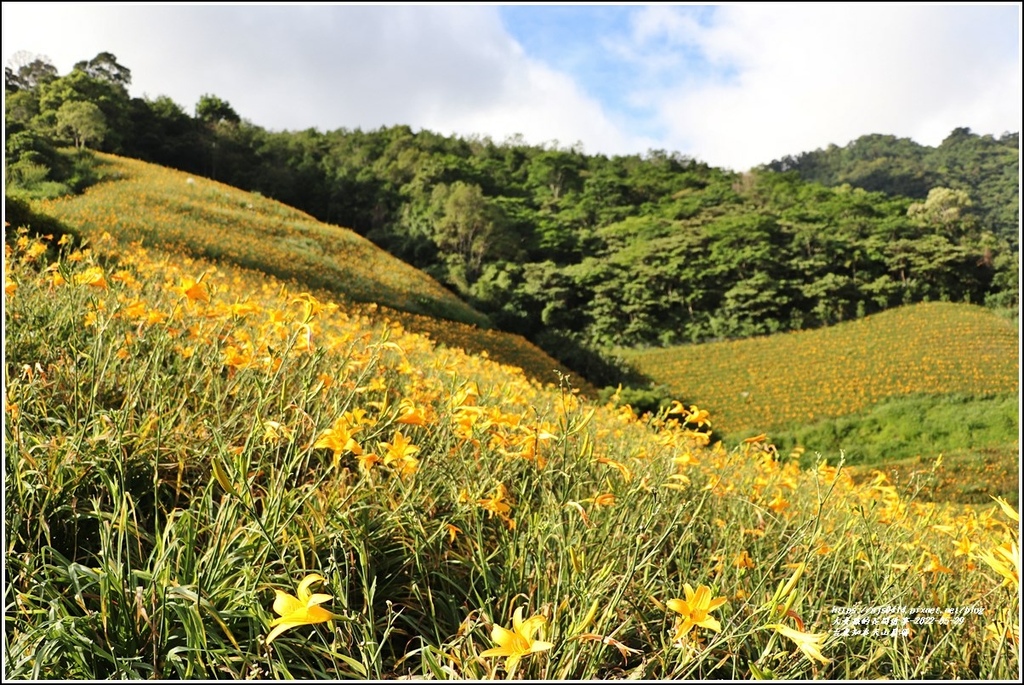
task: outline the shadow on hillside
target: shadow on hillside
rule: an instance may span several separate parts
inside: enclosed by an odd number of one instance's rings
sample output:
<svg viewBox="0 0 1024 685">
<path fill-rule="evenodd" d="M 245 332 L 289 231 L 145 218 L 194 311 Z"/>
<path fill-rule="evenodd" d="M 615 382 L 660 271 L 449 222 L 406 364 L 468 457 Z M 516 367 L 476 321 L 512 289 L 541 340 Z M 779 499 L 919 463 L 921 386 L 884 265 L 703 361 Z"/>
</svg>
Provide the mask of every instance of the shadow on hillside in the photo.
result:
<svg viewBox="0 0 1024 685">
<path fill-rule="evenodd" d="M 70 235 L 75 238 L 79 237 L 75 231 L 54 217 L 35 211 L 26 200 L 5 194 L 4 215 L 6 224 L 4 234 L 6 243 L 16 239 L 17 229 L 24 227 L 28 229 L 28 234 L 32 236 L 50 236 L 54 245 L 65 235 Z"/>
<path fill-rule="evenodd" d="M 621 387 L 619 403 L 631 405 L 637 413 L 656 412 L 669 404 L 674 397 L 667 386 L 660 384 L 623 358 L 608 352 L 594 349 L 564 334 L 554 331 L 543 331 L 532 338 L 532 342 L 596 388 L 604 388 L 599 393 L 599 400 L 607 401 L 616 390 Z"/>
</svg>

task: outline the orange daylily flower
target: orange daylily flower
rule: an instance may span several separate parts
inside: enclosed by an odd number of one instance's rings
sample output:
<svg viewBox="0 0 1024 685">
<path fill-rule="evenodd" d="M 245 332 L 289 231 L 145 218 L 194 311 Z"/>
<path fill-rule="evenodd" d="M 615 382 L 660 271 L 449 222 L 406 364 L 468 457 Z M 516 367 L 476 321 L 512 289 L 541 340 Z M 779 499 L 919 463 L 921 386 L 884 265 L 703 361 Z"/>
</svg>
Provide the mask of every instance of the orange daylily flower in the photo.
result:
<svg viewBox="0 0 1024 685">
<path fill-rule="evenodd" d="M 755 565 L 747 550 L 742 550 L 741 553 L 736 556 L 733 563 L 736 567 L 741 569 L 746 568 L 754 568 Z"/>
<path fill-rule="evenodd" d="M 930 572 L 933 573 L 952 573 L 952 569 L 944 565 L 936 554 L 929 554 L 930 558 L 928 562 L 922 570 L 926 573 Z"/>
<path fill-rule="evenodd" d="M 709 411 L 705 410 L 701 410 L 695 405 L 691 405 L 687 419 L 687 423 L 693 424 L 699 427 L 702 426 L 710 426 L 711 424 Z"/>
<path fill-rule="evenodd" d="M 504 501 L 508 494 L 507 490 L 503 484 L 499 483 L 495 495 L 490 498 L 477 500 L 477 504 L 492 514 L 495 513 L 503 517 L 511 511 L 510 505 Z"/>
<path fill-rule="evenodd" d="M 98 267 L 90 267 L 81 273 L 77 274 L 73 277 L 73 282 L 78 285 L 87 285 L 102 289 L 107 289 L 107 283 L 102 268 Z"/>
<path fill-rule="evenodd" d="M 363 452 L 362 448 L 354 438 L 354 434 L 358 429 L 353 430 L 350 425 L 350 421 L 345 415 L 336 419 L 332 427 L 326 430 L 314 444 L 314 448 L 330 448 L 334 453 L 334 462 L 337 463 L 343 453 L 347 451 L 357 456 Z"/>
<path fill-rule="evenodd" d="M 400 404 L 400 414 L 395 423 L 410 425 L 425 426 L 428 421 L 426 416 L 422 408 L 418 407 L 409 399 L 403 399 Z"/>
<path fill-rule="evenodd" d="M 607 465 L 619 471 L 626 482 L 630 481 L 632 477 L 632 473 L 629 468 L 617 461 L 604 457 L 600 457 L 595 460 L 599 463 Z"/>
</svg>

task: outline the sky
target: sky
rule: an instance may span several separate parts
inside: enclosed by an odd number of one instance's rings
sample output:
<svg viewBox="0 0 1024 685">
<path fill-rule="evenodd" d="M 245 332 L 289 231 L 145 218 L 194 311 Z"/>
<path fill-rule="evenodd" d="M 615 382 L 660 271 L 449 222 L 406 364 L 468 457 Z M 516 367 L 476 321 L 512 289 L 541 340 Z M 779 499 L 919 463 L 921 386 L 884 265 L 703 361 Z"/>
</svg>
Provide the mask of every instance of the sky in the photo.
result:
<svg viewBox="0 0 1024 685">
<path fill-rule="evenodd" d="M 126 5 L 3 3 L 3 58 L 8 67 L 28 53 L 47 56 L 63 76 L 78 62 L 109 51 L 132 72 L 131 95 L 141 97 L 169 96 L 191 114 L 201 94 L 212 93 L 228 101 L 243 119 L 272 130 L 376 128 L 401 124 L 446 134 L 489 136 L 498 143 L 518 133 L 530 144 L 581 146 L 588 154 L 635 154 L 658 148 L 738 171 L 791 154 L 847 143 L 866 133 L 891 134 L 935 146 L 957 126 L 996 136 L 1021 130 L 1021 18 L 1019 5 L 826 4 L 634 5 L 350 5 Z"/>
</svg>

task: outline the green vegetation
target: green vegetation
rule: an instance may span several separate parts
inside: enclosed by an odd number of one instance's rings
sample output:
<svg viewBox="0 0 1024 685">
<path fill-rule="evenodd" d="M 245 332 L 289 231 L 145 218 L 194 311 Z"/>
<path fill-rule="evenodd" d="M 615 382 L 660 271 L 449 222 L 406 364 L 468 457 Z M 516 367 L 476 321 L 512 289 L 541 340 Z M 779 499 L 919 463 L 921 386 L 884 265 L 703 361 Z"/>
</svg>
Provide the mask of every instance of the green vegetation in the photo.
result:
<svg viewBox="0 0 1024 685">
<path fill-rule="evenodd" d="M 1000 496 L 1018 508 L 1020 504 L 1020 461 L 1019 440 L 996 447 L 983 447 L 950 451 L 941 451 L 939 455 L 917 456 L 878 464 L 893 482 L 915 489 L 921 501 L 965 503 L 976 506 L 987 506 L 993 496 Z M 853 479 L 860 483 L 871 482 L 876 469 L 855 467 L 851 471 Z"/>
<path fill-rule="evenodd" d="M 348 230 L 319 223 L 303 213 L 266 198 L 147 163 L 95 153 L 94 160 L 96 175 L 105 180 L 81 195 L 35 203 L 35 210 L 25 202 L 8 198 L 7 214 L 14 226 L 30 226 L 35 234 L 59 238 L 66 233 L 96 239 L 106 231 L 124 245 L 138 244 L 239 265 L 300 284 L 305 289 L 368 304 L 366 313 L 430 335 L 433 340 L 524 369 L 529 375 L 553 383 L 572 372 L 519 336 L 489 329 L 487 319 L 428 277 Z M 574 384 L 591 395 L 597 391 L 583 378 L 574 378 Z"/>
<path fill-rule="evenodd" d="M 774 430 L 770 437 L 782 452 L 787 452 L 798 446 L 828 456 L 838 455 L 842 451 L 850 463 L 875 465 L 919 456 L 1010 445 L 1019 438 L 1019 395 L 979 398 L 950 395 L 946 396 L 912 396 L 887 399 L 858 414 L 822 421 L 788 430 Z"/>
<path fill-rule="evenodd" d="M 770 439 L 784 455 L 799 450 L 804 464 L 810 464 L 820 455 L 833 459 L 842 454 L 854 468 L 854 474 L 868 474 L 872 468 L 881 468 L 903 483 L 915 482 L 922 487 L 920 496 L 928 500 L 986 504 L 991 494 L 1001 496 L 1015 504 L 1019 504 L 1019 394 L 1002 396 L 975 398 L 958 395 L 897 397 L 884 400 L 867 410 L 850 415 L 770 432 Z"/>
<path fill-rule="evenodd" d="M 302 283 L 308 288 L 326 290 L 360 302 L 372 302 L 398 309 L 487 326 L 488 320 L 423 273 L 393 257 L 347 229 L 322 224 L 306 214 L 257 195 L 139 161 L 97 154 L 108 182 L 93 186 L 84 194 L 41 203 L 40 210 L 87 236 L 107 231 L 121 241 L 182 251 L 193 256 L 222 260 Z"/>
<path fill-rule="evenodd" d="M 925 679 L 1012 679 L 1019 671 L 1019 536 L 1015 510 L 1004 502 L 969 508 L 921 502 L 923 487 L 874 472 L 859 486 L 842 465 L 818 463 L 808 471 L 756 440 L 729 451 L 706 442 L 706 411 L 682 409 L 639 421 L 629 409 L 590 405 L 567 386 L 544 388 L 515 369 L 453 350 L 257 272 L 91 236 L 89 245 L 58 247 L 20 231 L 9 236 L 5 265 L 5 677 L 17 679 L 420 679 Z M 861 607 L 885 607 L 886 625 L 856 626 Z"/>
<path fill-rule="evenodd" d="M 95 155 L 86 150 L 74 151 L 49 147 L 45 142 L 32 136 L 17 135 L 8 139 L 8 155 L 12 152 L 11 148 L 21 147 L 22 154 L 6 167 L 8 185 L 5 189 L 5 197 L 24 200 L 51 199 L 81 192 L 99 180 Z"/>
<path fill-rule="evenodd" d="M 664 151 L 610 158 L 573 149 L 451 138 L 398 126 L 375 131 L 269 132 L 242 119 L 226 100 L 205 93 L 191 116 L 169 98 L 129 99 L 130 70 L 102 52 L 64 76 L 42 59 L 6 72 L 7 156 L 4 407 L 5 677 L 24 679 L 825 679 L 1014 679 L 1020 672 L 1020 543 L 1017 511 L 1019 339 L 1012 319 L 1018 310 L 1017 243 L 1008 236 L 1005 143 L 954 130 L 938 172 L 920 171 L 893 152 L 809 184 L 794 171 L 733 174 Z M 843 624 L 862 607 L 884 607 L 886 624 Z M 159 161 L 178 172 L 108 153 Z"/>
<path fill-rule="evenodd" d="M 998 138 L 973 134 L 968 128 L 957 128 L 936 148 L 921 145 L 909 139 L 877 134 L 863 136 L 842 147 L 832 145 L 827 148 L 786 157 L 766 165 L 766 169 L 774 171 L 795 171 L 805 180 L 831 186 L 846 184 L 866 190 L 923 199 L 937 186 L 964 191 L 974 206 L 979 220 L 995 234 L 1005 239 L 1018 249 L 1019 232 L 1019 133 L 1005 133 Z"/>
</svg>

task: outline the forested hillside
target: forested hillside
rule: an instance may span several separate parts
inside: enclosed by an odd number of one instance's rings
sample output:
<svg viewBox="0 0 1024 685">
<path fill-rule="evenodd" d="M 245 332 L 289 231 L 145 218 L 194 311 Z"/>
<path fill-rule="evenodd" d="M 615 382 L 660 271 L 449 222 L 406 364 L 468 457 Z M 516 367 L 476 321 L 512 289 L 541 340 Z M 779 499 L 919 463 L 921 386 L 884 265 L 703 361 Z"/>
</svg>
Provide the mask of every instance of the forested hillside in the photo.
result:
<svg viewBox="0 0 1024 685">
<path fill-rule="evenodd" d="M 557 144 L 528 145 L 520 139 L 457 138 L 400 126 L 370 130 L 272 132 L 245 120 L 227 102 L 212 94 L 201 97 L 191 115 L 169 98 L 129 98 L 131 71 L 104 52 L 62 76 L 41 58 L 5 73 L 9 192 L 34 198 L 78 191 L 92 181 L 88 155 L 57 153 L 60 146 L 90 147 L 155 162 L 208 177 L 285 202 L 331 224 L 349 227 L 439 280 L 504 330 L 521 334 L 598 384 L 615 384 L 624 378 L 606 354 L 611 346 L 653 346 L 742 337 L 827 325 L 905 304 L 936 299 L 1017 308 L 1016 180 L 1015 133 L 996 141 L 958 128 L 936 151 L 888 136 L 869 136 L 846 148 L 806 154 L 738 175 L 674 153 L 659 151 L 611 157 Z"/>
<path fill-rule="evenodd" d="M 876 134 L 862 136 L 843 147 L 832 146 L 773 161 L 764 168 L 774 171 L 796 171 L 802 179 L 831 186 L 847 183 L 866 190 L 923 199 L 934 187 L 944 187 L 965 192 L 982 224 L 1017 247 L 1019 223 L 1019 133 L 1005 133 L 998 138 L 973 134 L 968 128 L 957 128 L 937 147 L 924 146 L 906 138 Z"/>
</svg>

